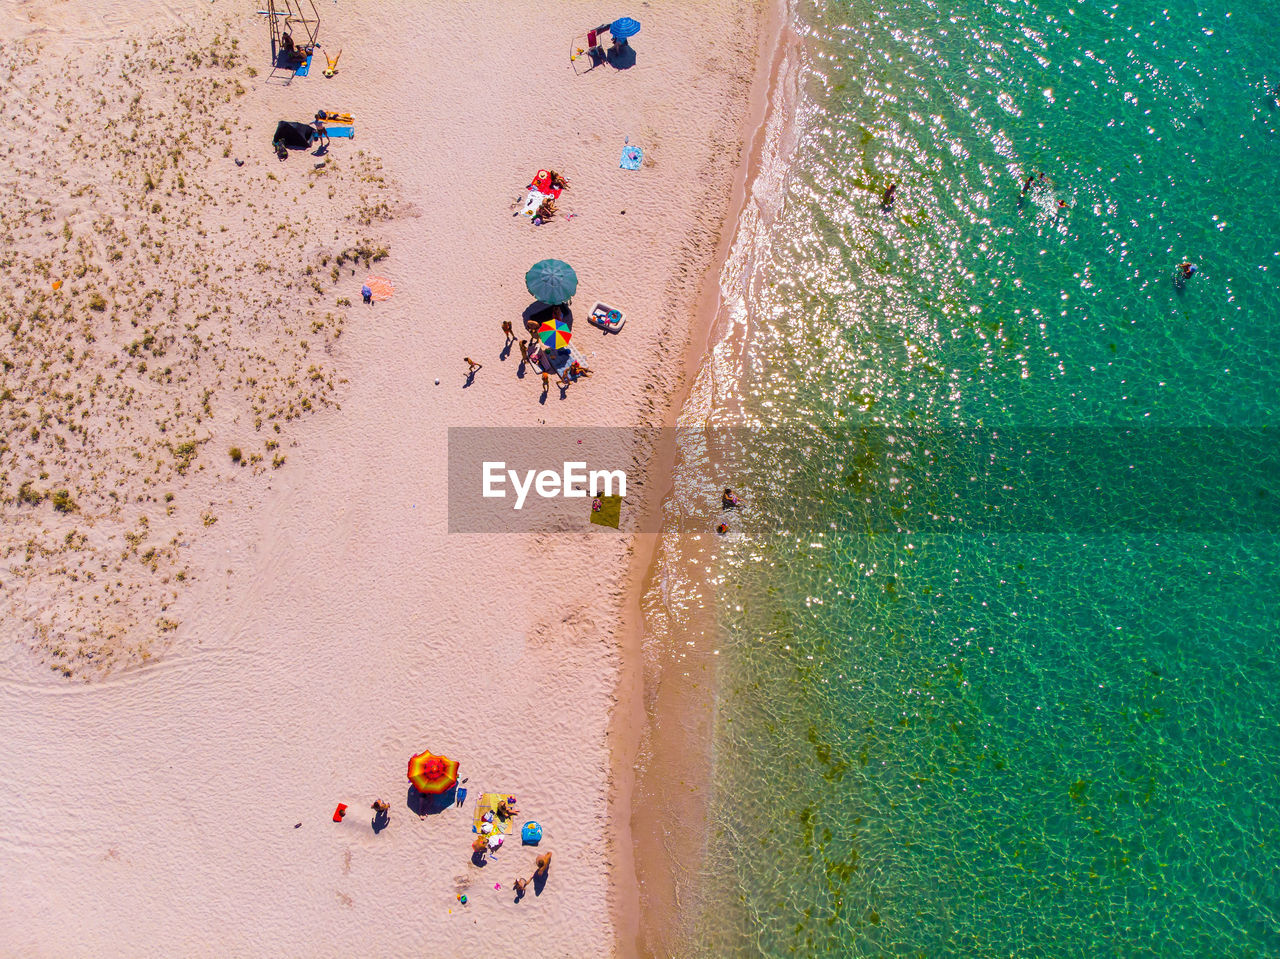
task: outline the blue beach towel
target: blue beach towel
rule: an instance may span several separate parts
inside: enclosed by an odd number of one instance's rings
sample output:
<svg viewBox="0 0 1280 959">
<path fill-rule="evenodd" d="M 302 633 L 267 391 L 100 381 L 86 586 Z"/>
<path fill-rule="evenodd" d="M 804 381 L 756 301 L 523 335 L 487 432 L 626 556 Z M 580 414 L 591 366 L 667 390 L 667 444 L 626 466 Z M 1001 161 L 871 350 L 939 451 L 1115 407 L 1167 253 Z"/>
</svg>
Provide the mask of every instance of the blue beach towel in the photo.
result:
<svg viewBox="0 0 1280 959">
<path fill-rule="evenodd" d="M 296 68 L 295 72 L 295 76 L 306 77 L 308 75 L 313 55 L 308 55 L 307 59 Z"/>
<path fill-rule="evenodd" d="M 640 169 L 641 164 L 643 157 L 643 152 L 642 148 L 632 145 L 626 145 L 622 150 L 620 162 L 620 168 L 632 171 L 636 171 Z"/>
<path fill-rule="evenodd" d="M 354 126 L 342 126 L 340 127 L 326 127 L 326 133 L 333 138 L 354 138 Z"/>
</svg>

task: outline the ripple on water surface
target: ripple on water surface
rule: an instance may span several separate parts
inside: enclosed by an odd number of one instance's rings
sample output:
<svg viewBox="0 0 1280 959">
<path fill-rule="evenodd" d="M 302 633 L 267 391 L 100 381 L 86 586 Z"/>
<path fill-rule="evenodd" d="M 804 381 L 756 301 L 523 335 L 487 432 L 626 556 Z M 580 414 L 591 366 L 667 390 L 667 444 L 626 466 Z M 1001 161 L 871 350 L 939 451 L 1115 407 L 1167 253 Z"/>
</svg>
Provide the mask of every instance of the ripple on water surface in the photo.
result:
<svg viewBox="0 0 1280 959">
<path fill-rule="evenodd" d="M 1265 504 L 1275 475 L 1267 428 L 1277 401 L 1276 199 L 1280 184 L 1270 4 L 1202 12 L 1189 2 L 1120 4 L 976 2 L 802 3 L 797 14 L 804 41 L 802 128 L 782 207 L 752 281 L 737 393 L 711 416 L 748 428 L 727 436 L 720 469 L 748 500 L 710 565 L 720 615 L 713 818 L 699 935 L 689 955 L 1255 955 L 1280 953 L 1280 730 L 1276 528 Z M 1019 475 L 1018 510 L 993 514 L 1000 487 L 965 437 L 1007 438 L 1021 450 L 1056 452 L 1064 430 L 1093 430 L 1099 449 L 1121 448 L 1130 429 L 1156 485 L 1126 484 L 1114 457 L 1075 471 Z M 1201 271 L 1179 288 L 1172 270 L 1189 257 Z M 709 510 L 689 492 L 685 515 Z"/>
</svg>

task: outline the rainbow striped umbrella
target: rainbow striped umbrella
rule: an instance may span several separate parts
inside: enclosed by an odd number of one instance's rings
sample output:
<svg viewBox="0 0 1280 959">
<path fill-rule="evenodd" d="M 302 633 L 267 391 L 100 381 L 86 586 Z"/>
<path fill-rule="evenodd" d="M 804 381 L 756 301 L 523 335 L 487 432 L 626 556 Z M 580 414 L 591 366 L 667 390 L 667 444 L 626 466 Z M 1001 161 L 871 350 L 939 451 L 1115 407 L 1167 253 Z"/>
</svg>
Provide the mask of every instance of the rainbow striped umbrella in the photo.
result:
<svg viewBox="0 0 1280 959">
<path fill-rule="evenodd" d="M 411 783 L 418 792 L 424 794 L 441 794 L 456 786 L 459 763 L 444 756 L 433 755 L 428 750 L 409 759 L 407 776 Z"/>
<path fill-rule="evenodd" d="M 538 337 L 546 349 L 558 349 L 567 347 L 571 337 L 571 332 L 567 323 L 562 319 L 552 319 L 544 322 L 537 331 Z"/>
</svg>

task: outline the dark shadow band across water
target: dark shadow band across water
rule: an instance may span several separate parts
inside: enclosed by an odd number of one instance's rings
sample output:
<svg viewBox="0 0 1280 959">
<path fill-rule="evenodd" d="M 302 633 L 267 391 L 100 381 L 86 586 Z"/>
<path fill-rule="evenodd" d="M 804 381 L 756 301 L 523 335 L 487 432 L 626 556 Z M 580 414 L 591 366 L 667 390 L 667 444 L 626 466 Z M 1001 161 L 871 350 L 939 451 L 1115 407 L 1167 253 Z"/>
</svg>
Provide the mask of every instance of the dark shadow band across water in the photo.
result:
<svg viewBox="0 0 1280 959">
<path fill-rule="evenodd" d="M 1236 533 L 1280 531 L 1280 433 L 1272 429 L 1071 427 L 1036 429 L 953 429 L 918 431 L 875 426 L 814 426 L 775 430 L 727 429 L 678 431 L 677 442 L 684 455 L 716 463 L 723 487 L 735 487 L 743 502 L 733 524 L 752 536 L 790 535 L 836 527 L 851 533 L 1100 533 L 1129 532 Z M 622 474 L 657 438 L 658 430 L 594 429 L 459 428 L 450 429 L 449 496 L 451 533 L 526 532 L 588 526 L 587 481 L 575 497 L 541 494 L 532 486 L 521 503 L 511 471 L 521 479 L 546 470 L 563 476 L 567 464 L 582 463 L 584 476 L 595 470 Z M 719 482 L 693 506 L 713 528 L 722 511 Z M 770 478 L 761 490 L 738 484 L 754 476 Z M 486 491 L 486 463 L 498 478 Z"/>
</svg>

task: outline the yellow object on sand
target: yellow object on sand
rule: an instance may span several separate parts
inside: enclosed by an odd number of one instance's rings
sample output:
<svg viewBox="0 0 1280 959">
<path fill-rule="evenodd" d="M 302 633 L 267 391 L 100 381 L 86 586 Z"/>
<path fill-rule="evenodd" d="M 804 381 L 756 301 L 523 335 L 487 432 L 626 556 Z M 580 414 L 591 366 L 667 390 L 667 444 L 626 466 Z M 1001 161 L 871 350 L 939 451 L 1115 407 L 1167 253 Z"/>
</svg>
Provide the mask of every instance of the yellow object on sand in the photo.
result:
<svg viewBox="0 0 1280 959">
<path fill-rule="evenodd" d="M 52 290 L 57 291 L 62 287 L 62 280 L 56 280 L 52 282 Z"/>
<path fill-rule="evenodd" d="M 497 811 L 498 805 L 504 801 L 509 794 L 505 793 L 483 793 L 478 800 L 473 821 L 473 832 L 481 833 L 481 827 L 484 822 L 484 815 L 489 812 L 493 812 L 492 827 L 492 834 L 507 834 L 513 831 L 516 817 L 512 817 L 505 820 L 498 816 Z"/>
</svg>

